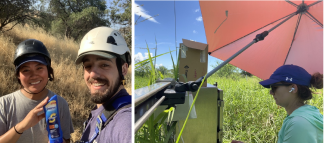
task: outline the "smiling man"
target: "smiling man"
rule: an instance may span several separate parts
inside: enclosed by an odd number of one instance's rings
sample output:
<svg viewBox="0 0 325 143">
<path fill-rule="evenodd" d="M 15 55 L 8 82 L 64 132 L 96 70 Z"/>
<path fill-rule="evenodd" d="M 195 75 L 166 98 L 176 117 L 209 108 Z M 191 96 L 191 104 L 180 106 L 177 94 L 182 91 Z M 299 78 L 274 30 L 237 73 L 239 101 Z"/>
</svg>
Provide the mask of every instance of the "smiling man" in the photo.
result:
<svg viewBox="0 0 325 143">
<path fill-rule="evenodd" d="M 87 121 L 84 124 L 84 130 L 80 142 L 99 143 L 127 143 L 131 142 L 131 96 L 126 91 L 124 87 L 124 77 L 127 73 L 128 67 L 131 63 L 131 58 L 129 49 L 124 39 L 119 32 L 107 27 L 98 27 L 88 32 L 83 38 L 78 52 L 78 56 L 76 60 L 76 64 L 83 63 L 84 79 L 90 91 L 91 95 L 90 100 L 98 106 L 92 110 Z"/>
</svg>

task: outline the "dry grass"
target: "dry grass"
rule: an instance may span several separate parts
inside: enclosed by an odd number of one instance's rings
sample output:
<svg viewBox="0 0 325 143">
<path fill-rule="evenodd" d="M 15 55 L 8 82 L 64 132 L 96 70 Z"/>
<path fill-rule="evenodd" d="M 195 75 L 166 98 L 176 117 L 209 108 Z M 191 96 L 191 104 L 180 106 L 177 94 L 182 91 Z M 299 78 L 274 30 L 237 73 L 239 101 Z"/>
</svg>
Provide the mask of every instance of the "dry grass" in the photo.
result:
<svg viewBox="0 0 325 143">
<path fill-rule="evenodd" d="M 26 26 L 22 26 L 18 25 L 12 30 L 0 35 L 0 82 L 0 96 L 2 96 L 13 92 L 19 89 L 19 85 L 14 76 L 14 70 L 13 59 L 16 46 L 21 42 L 27 39 L 36 39 L 42 41 L 46 46 L 51 56 L 52 62 L 52 66 L 54 70 L 55 80 L 49 83 L 47 87 L 52 91 L 63 97 L 68 102 L 75 131 L 72 135 L 72 140 L 75 141 L 81 138 L 83 122 L 87 119 L 90 109 L 95 106 L 89 99 L 89 92 L 83 79 L 83 71 L 81 66 L 76 66 L 74 63 L 79 48 L 79 44 L 69 39 L 60 39 L 49 34 L 40 28 L 34 28 Z M 129 93 L 131 93 L 131 71 L 132 67 L 130 67 L 126 79 L 127 84 L 126 88 Z"/>
</svg>

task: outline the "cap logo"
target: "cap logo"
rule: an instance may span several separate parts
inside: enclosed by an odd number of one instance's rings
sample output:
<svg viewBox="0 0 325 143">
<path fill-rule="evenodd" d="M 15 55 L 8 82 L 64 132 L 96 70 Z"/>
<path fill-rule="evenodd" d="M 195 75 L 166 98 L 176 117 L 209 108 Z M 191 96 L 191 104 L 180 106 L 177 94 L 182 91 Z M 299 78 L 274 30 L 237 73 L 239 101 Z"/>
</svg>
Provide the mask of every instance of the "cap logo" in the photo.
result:
<svg viewBox="0 0 325 143">
<path fill-rule="evenodd" d="M 290 80 L 291 82 L 292 80 L 292 78 L 290 78 L 286 77 L 286 81 Z"/>
<path fill-rule="evenodd" d="M 90 41 L 89 44 L 94 44 L 94 42 L 92 41 Z"/>
</svg>

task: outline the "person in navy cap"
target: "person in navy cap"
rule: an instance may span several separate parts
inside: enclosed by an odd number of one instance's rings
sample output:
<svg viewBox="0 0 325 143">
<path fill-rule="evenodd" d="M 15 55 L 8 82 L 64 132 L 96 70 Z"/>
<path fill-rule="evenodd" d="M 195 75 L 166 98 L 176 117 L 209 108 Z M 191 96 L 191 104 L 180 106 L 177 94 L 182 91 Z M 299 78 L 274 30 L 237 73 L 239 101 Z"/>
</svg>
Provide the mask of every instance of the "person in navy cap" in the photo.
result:
<svg viewBox="0 0 325 143">
<path fill-rule="evenodd" d="M 312 99 L 312 91 L 310 88 L 323 89 L 323 74 L 317 73 L 310 75 L 304 68 L 294 65 L 283 65 L 276 70 L 270 77 L 269 79 L 260 82 L 261 85 L 266 88 L 270 88 L 270 94 L 273 95 L 276 104 L 280 106 L 285 108 L 287 115 L 280 130 L 278 134 L 278 139 L 277 143 L 323 143 L 323 116 L 315 106 L 308 105 L 306 101 Z M 240 143 L 240 141 L 232 141 L 232 143 Z"/>
<path fill-rule="evenodd" d="M 48 136 L 48 132 L 46 128 L 45 114 L 43 113 L 43 107 L 51 97 L 56 94 L 46 88 L 48 82 L 54 80 L 54 74 L 53 69 L 51 66 L 51 59 L 48 50 L 42 42 L 34 39 L 29 39 L 22 42 L 18 45 L 14 56 L 13 63 L 15 67 L 15 73 L 17 81 L 20 85 L 20 89 L 12 93 L 0 97 L 0 143 L 46 143 L 49 141 Z M 57 96 L 61 127 L 63 134 L 64 143 L 69 143 L 71 138 L 70 134 L 74 132 L 68 104 L 61 96 Z"/>
</svg>

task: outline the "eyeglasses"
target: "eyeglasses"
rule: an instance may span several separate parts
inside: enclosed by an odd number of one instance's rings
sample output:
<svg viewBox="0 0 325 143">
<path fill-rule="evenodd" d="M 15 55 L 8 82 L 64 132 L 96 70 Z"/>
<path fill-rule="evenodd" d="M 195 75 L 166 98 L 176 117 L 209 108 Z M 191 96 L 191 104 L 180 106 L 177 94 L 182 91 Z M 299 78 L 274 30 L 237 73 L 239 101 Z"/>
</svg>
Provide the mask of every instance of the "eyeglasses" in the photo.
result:
<svg viewBox="0 0 325 143">
<path fill-rule="evenodd" d="M 278 84 L 272 84 L 270 85 L 271 89 L 271 90 L 274 94 L 275 92 L 277 88 L 277 87 L 282 86 L 289 86 L 293 84 L 287 83 L 280 83 Z"/>
</svg>

